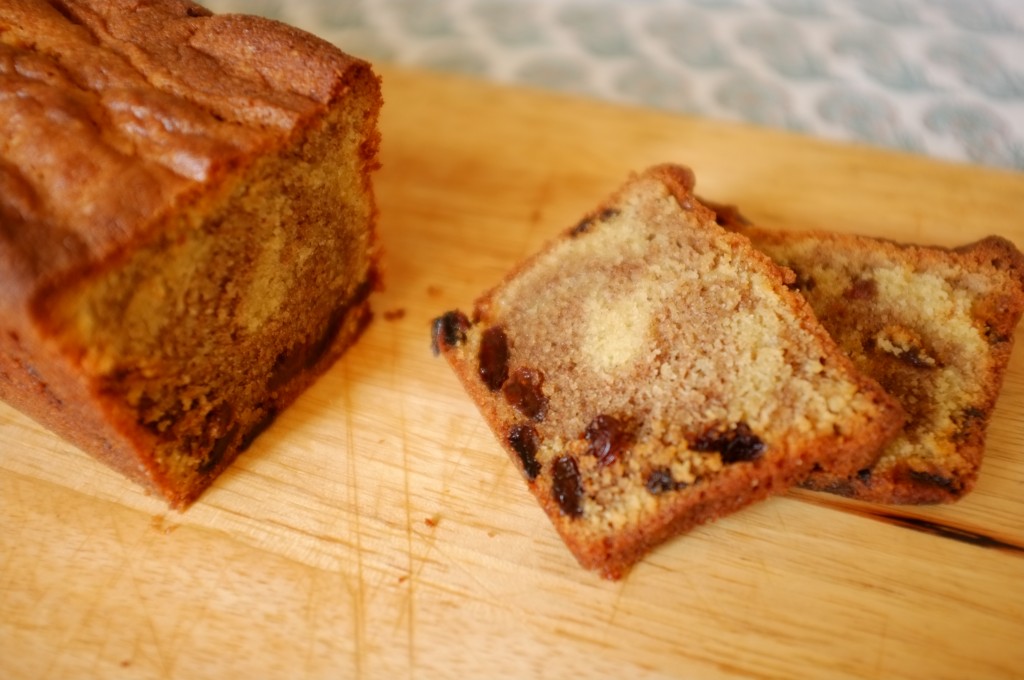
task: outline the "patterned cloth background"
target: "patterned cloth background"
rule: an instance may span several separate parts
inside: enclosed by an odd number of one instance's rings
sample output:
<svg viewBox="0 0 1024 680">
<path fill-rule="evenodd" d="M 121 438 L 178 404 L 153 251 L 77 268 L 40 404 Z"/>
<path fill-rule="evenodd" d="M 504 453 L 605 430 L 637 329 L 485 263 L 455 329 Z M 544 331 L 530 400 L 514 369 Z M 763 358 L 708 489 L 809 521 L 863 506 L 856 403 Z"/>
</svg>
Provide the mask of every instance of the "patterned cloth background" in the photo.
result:
<svg viewBox="0 0 1024 680">
<path fill-rule="evenodd" d="M 204 0 L 214 11 L 242 11 L 278 18 L 311 31 L 370 61 L 404 64 L 703 116 L 783 128 L 821 137 L 883 146 L 959 161 L 1024 171 L 1024 0 Z"/>
</svg>

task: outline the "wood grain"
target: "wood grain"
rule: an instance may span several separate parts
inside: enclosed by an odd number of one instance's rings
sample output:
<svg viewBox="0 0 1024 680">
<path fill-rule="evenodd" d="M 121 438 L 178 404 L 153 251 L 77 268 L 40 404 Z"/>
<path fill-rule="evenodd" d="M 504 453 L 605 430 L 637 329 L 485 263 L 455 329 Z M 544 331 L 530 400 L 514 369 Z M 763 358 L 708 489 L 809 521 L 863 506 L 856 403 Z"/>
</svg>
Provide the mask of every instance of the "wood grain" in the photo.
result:
<svg viewBox="0 0 1024 680">
<path fill-rule="evenodd" d="M 990 431 L 986 463 L 976 491 L 955 506 L 889 509 L 801 491 L 771 500 L 684 536 L 656 551 L 620 583 L 605 582 L 577 567 L 448 370 L 429 350 L 429 319 L 451 307 L 466 307 L 516 262 L 590 209 L 632 171 L 663 160 L 690 164 L 697 172 L 699 193 L 743 206 L 748 215 L 765 226 L 821 227 L 950 246 L 995 233 L 1024 245 L 1024 176 L 866 149 L 830 145 L 782 133 L 620 108 L 422 73 L 382 68 L 385 81 L 383 169 L 377 181 L 389 287 L 373 301 L 378 317 L 363 340 L 287 413 L 187 513 L 175 514 L 16 412 L 0 405 L 0 676 L 7 678 L 359 677 L 364 678 L 502 677 L 1020 678 L 1024 652 L 1024 350 L 1016 349 Z"/>
</svg>

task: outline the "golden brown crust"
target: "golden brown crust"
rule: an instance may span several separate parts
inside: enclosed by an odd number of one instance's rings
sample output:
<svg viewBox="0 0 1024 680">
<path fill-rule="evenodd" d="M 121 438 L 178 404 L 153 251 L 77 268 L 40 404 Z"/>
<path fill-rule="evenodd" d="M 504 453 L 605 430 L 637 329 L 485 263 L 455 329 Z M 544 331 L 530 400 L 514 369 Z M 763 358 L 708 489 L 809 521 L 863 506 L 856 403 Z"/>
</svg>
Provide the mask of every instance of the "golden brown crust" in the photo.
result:
<svg viewBox="0 0 1024 680">
<path fill-rule="evenodd" d="M 674 535 L 792 486 L 818 464 L 851 472 L 868 463 L 903 421 L 900 409 L 874 382 L 858 374 L 817 322 L 805 302 L 785 286 L 792 275 L 752 248 L 746 238 L 715 226 L 713 213 L 692 197 L 693 173 L 677 166 L 657 166 L 631 179 L 622 189 L 551 244 L 515 268 L 501 284 L 477 300 L 473 321 L 453 311 L 434 322 L 434 346 L 443 354 L 580 564 L 617 579 L 649 550 Z"/>
<path fill-rule="evenodd" d="M 1024 255 L 1008 240 L 994 236 L 954 249 L 897 243 L 889 240 L 821 232 L 782 232 L 756 228 L 731 216 L 739 213 L 721 210 L 719 220 L 749 236 L 757 247 L 797 272 L 797 284 L 824 325 L 862 371 L 876 378 L 908 411 L 909 419 L 902 434 L 887 446 L 876 463 L 850 476 L 818 471 L 805 482 L 805 486 L 868 501 L 891 503 L 936 503 L 956 501 L 974 487 L 982 461 L 986 431 L 1012 350 L 1015 330 L 1024 311 Z"/>
<path fill-rule="evenodd" d="M 376 209 L 369 179 L 377 164 L 380 83 L 368 65 L 295 28 L 252 16 L 216 15 L 187 0 L 140 2 L 132 0 L 14 0 L 0 4 L 0 149 L 0 396 L 79 446 L 181 507 L 190 503 L 255 435 L 358 336 L 370 317 L 367 298 L 377 279 Z M 310 257 L 303 243 L 312 237 L 324 246 Z M 288 297 L 302 295 L 306 309 L 289 309 Z M 318 179 L 320 165 L 333 167 L 328 182 Z"/>
<path fill-rule="evenodd" d="M 0 5 L 0 86 L 7 96 L 0 97 L 0 119 L 18 134 L 4 135 L 0 162 L 0 269 L 13 275 L 0 292 L 0 311 L 20 307 L 43 287 L 66 285 L 66 279 L 146 240 L 163 215 L 181 207 L 267 153 L 283 146 L 359 80 L 376 79 L 366 63 L 345 55 L 324 41 L 286 26 L 257 17 L 213 16 L 194 3 L 176 0 L 144 4 L 122 0 L 71 0 L 57 4 L 38 0 L 17 0 Z M 90 219 L 82 219 L 81 207 L 88 206 Z"/>
</svg>

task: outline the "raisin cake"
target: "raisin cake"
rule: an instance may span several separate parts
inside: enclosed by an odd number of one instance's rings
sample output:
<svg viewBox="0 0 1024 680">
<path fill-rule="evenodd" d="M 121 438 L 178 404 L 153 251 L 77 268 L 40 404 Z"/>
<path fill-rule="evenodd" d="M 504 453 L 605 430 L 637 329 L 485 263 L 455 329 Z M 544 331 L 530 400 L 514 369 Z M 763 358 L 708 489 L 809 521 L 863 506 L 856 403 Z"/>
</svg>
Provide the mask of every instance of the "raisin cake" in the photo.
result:
<svg viewBox="0 0 1024 680">
<path fill-rule="evenodd" d="M 818 464 L 845 474 L 865 467 L 902 424 L 902 410 L 876 383 L 858 373 L 817 322 L 805 301 L 786 287 L 788 273 L 751 247 L 746 238 L 717 226 L 714 213 L 693 198 L 693 173 L 679 166 L 662 165 L 631 178 L 621 190 L 478 300 L 471 318 L 456 310 L 436 318 L 433 327 L 434 350 L 444 355 L 580 564 L 617 579 L 650 549 L 670 537 L 798 483 Z"/>
<path fill-rule="evenodd" d="M 820 321 L 861 370 L 874 378 L 904 406 L 908 420 L 902 432 L 886 448 L 875 463 L 848 477 L 824 470 L 811 475 L 803 485 L 864 500 L 889 503 L 928 503 L 956 501 L 974 487 L 982 459 L 986 431 L 1012 350 L 1015 329 L 1024 310 L 1024 256 L 1010 241 L 995 236 L 955 249 L 902 244 L 866 237 L 817 232 L 786 232 L 755 228 L 732 207 L 717 207 L 720 222 L 747 235 L 758 248 L 796 273 L 795 285 L 813 307 Z"/>
<path fill-rule="evenodd" d="M 370 184 L 379 142 L 380 84 L 369 65 L 310 35 L 267 19 L 214 14 L 186 0 L 18 0 L 0 5 L 0 357 L 0 397 L 178 507 L 187 506 L 292 401 L 356 339 L 371 317 L 367 299 L 377 280 L 376 208 Z"/>
</svg>

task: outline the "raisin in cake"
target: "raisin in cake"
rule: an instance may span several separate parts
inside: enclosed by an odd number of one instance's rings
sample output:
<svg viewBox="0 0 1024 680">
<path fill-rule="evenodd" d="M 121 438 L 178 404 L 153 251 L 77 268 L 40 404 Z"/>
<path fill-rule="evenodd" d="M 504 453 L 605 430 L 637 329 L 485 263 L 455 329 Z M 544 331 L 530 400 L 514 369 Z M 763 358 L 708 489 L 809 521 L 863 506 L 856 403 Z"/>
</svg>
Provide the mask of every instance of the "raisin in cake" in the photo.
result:
<svg viewBox="0 0 1024 680">
<path fill-rule="evenodd" d="M 375 212 L 369 173 L 376 167 L 380 84 L 368 65 L 305 33 L 268 20 L 235 15 L 216 16 L 187 0 L 138 3 L 125 0 L 20 0 L 0 6 L 0 386 L 0 397 L 179 507 L 186 505 L 358 336 L 370 318 L 368 296 L 377 281 Z"/>
<path fill-rule="evenodd" d="M 716 226 L 713 213 L 692 197 L 693 176 L 687 169 L 665 164 L 631 179 L 615 196 L 479 299 L 472 320 L 455 310 L 436 319 L 433 329 L 434 348 L 445 356 L 580 564 L 616 579 L 653 546 L 697 524 L 723 515 L 802 480 L 816 464 L 851 473 L 867 464 L 903 422 L 899 407 L 872 381 L 858 374 L 816 321 L 805 301 L 786 287 L 786 272 L 751 247 L 746 238 Z"/>
<path fill-rule="evenodd" d="M 814 309 L 820 321 L 861 370 L 877 379 L 903 406 L 909 417 L 902 433 L 885 448 L 879 460 L 850 477 L 823 470 L 812 475 L 804 486 L 866 500 L 890 503 L 927 503 L 955 501 L 974 487 L 982 459 L 986 429 L 999 392 L 1012 349 L 1014 332 L 1024 309 L 1024 256 L 1013 244 L 997 236 L 955 249 L 909 245 L 873 238 L 817 232 L 781 232 L 752 227 L 732 208 L 720 211 L 720 221 L 748 236 L 759 249 L 796 272 L 796 285 Z"/>
</svg>

